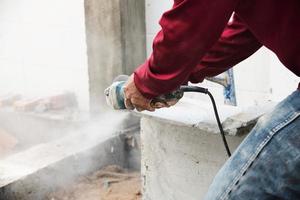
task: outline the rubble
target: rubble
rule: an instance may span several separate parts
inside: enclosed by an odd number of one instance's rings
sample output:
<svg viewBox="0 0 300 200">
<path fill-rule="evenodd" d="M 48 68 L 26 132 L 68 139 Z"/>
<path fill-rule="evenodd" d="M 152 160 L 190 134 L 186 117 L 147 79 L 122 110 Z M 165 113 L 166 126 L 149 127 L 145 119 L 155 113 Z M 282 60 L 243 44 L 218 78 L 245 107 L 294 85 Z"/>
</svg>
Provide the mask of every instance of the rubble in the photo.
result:
<svg viewBox="0 0 300 200">
<path fill-rule="evenodd" d="M 0 108 L 3 107 L 12 106 L 16 101 L 21 99 L 22 98 L 21 95 L 15 94 L 6 94 L 8 95 L 0 96 Z"/>
<path fill-rule="evenodd" d="M 16 101 L 13 105 L 13 107 L 15 111 L 26 112 L 34 111 L 34 110 L 39 104 L 42 100 L 39 98 L 35 98 L 37 99 L 29 99 Z"/>
<path fill-rule="evenodd" d="M 50 110 L 58 110 L 63 109 L 69 107 L 77 107 L 77 102 L 75 94 L 70 92 L 65 92 L 67 93 L 63 93 L 55 95 L 49 97 L 44 99 L 43 102 L 47 105 L 47 109 Z"/>
<path fill-rule="evenodd" d="M 79 178 L 77 182 L 70 186 L 70 185 L 67 186 L 47 195 L 47 200 L 100 200 L 141 200 L 141 180 L 139 172 L 131 172 L 118 166 L 112 165 L 114 166 L 109 166 L 101 170 L 97 171 L 89 176 L 84 176 Z"/>
<path fill-rule="evenodd" d="M 20 112 L 34 112 L 41 113 L 49 111 L 56 111 L 68 109 L 75 109 L 79 106 L 78 105 L 75 93 L 70 92 L 62 92 L 64 93 L 60 93 L 49 96 L 43 97 L 33 97 L 35 98 L 23 97 L 22 99 L 22 96 L 18 94 L 12 94 L 1 96 L 0 97 L 0 108 L 8 107 L 12 107 L 15 111 Z"/>
<path fill-rule="evenodd" d="M 76 97 L 74 93 L 70 92 L 62 92 L 64 93 L 59 93 L 49 96 L 31 97 L 27 96 L 23 96 L 19 94 L 11 93 L 3 95 L 0 95 L 0 114 L 2 118 L 0 129 L 0 158 L 12 151 L 13 149 L 16 150 L 15 146 L 18 145 L 18 149 L 24 147 L 24 141 L 28 141 L 23 135 L 18 134 L 22 128 L 14 127 L 15 124 L 22 127 L 24 125 L 19 120 L 26 118 L 28 123 L 32 123 L 35 117 L 54 120 L 77 119 L 78 117 L 78 107 Z M 33 132 L 28 133 L 28 137 L 32 136 Z M 8 116 L 10 120 L 6 120 Z M 18 144 L 18 139 L 20 143 Z M 33 137 L 35 138 L 39 136 Z"/>
</svg>

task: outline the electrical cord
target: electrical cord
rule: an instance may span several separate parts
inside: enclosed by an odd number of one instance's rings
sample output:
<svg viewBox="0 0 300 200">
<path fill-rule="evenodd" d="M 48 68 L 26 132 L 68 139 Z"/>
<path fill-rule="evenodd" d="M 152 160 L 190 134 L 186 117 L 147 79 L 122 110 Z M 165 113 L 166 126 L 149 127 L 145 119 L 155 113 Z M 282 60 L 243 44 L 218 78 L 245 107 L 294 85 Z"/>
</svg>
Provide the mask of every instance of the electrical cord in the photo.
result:
<svg viewBox="0 0 300 200">
<path fill-rule="evenodd" d="M 224 133 L 223 127 L 221 123 L 217 108 L 214 97 L 213 96 L 209 91 L 207 88 L 204 88 L 196 86 L 181 86 L 180 89 L 181 90 L 184 92 L 197 92 L 201 93 L 206 94 L 210 97 L 213 107 L 215 116 L 220 132 L 224 145 L 225 148 L 228 156 L 229 158 L 231 155 L 231 154 L 225 135 L 225 131 Z"/>
</svg>

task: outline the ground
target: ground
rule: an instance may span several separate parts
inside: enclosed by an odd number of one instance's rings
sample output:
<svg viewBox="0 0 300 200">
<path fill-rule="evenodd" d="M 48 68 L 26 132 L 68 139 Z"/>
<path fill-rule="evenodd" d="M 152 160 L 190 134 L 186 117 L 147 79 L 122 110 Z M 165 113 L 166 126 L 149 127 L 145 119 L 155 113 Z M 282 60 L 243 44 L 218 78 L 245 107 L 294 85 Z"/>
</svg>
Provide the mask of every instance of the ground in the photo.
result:
<svg viewBox="0 0 300 200">
<path fill-rule="evenodd" d="M 141 184 L 140 173 L 136 172 L 130 172 L 121 168 L 117 166 L 109 166 L 92 174 L 88 176 L 83 176 L 77 179 L 76 183 L 69 185 L 54 192 L 47 195 L 47 200 L 141 200 Z"/>
</svg>

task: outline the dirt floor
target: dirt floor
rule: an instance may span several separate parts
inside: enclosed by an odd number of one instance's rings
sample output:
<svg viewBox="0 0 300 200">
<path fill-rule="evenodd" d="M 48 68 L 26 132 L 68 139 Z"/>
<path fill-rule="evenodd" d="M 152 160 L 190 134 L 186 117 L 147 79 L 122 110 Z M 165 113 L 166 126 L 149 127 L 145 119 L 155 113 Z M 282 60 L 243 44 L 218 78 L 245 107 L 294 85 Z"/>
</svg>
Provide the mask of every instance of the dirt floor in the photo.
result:
<svg viewBox="0 0 300 200">
<path fill-rule="evenodd" d="M 80 177 L 73 185 L 68 185 L 68 186 L 48 195 L 46 200 L 141 200 L 141 180 L 139 172 L 129 172 L 117 166 L 109 166 L 96 172 L 89 176 Z"/>
</svg>

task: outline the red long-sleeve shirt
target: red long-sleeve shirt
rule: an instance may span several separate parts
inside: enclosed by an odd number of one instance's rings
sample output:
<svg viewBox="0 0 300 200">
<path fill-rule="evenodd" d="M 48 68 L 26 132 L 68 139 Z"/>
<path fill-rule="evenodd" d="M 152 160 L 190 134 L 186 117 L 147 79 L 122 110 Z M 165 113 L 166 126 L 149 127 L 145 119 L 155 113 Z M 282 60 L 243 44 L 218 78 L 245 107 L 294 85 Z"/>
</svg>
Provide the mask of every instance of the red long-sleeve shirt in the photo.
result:
<svg viewBox="0 0 300 200">
<path fill-rule="evenodd" d="M 172 9 L 164 13 L 160 21 L 162 29 L 155 38 L 153 44 L 153 53 L 146 62 L 136 69 L 134 77 L 135 84 L 139 90 L 145 97 L 152 98 L 169 92 L 177 88 L 182 84 L 188 81 L 195 82 L 201 82 L 205 77 L 214 76 L 223 72 L 251 55 L 255 52 L 263 45 L 272 50 L 286 67 L 298 76 L 300 76 L 300 0 L 212 0 L 174 0 L 174 4 Z M 235 12 L 233 21 L 227 24 L 233 12 Z"/>
</svg>

